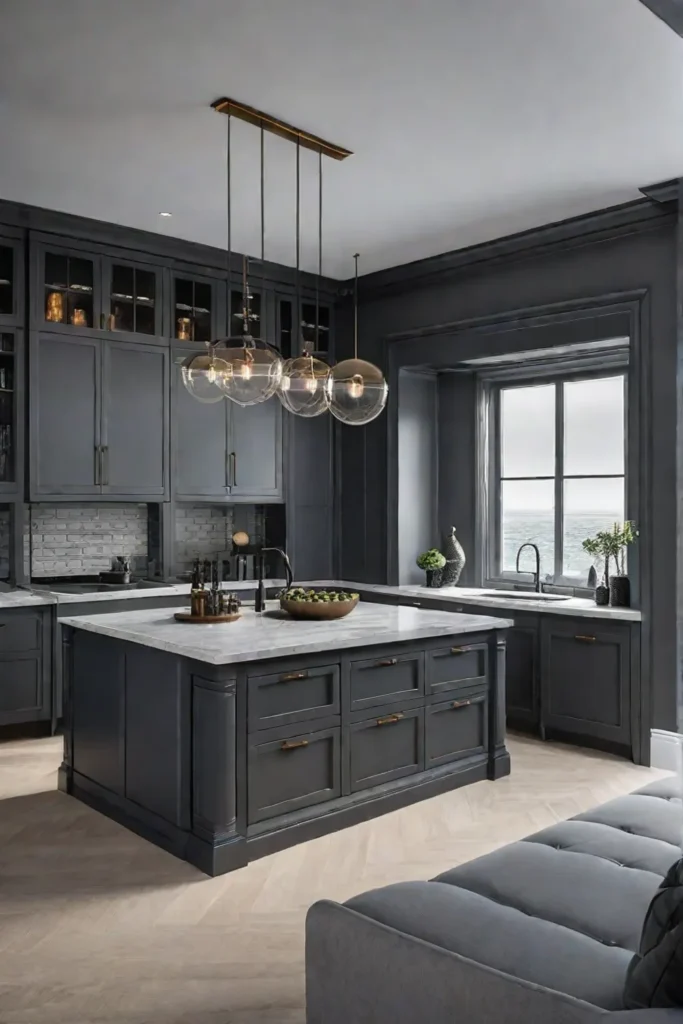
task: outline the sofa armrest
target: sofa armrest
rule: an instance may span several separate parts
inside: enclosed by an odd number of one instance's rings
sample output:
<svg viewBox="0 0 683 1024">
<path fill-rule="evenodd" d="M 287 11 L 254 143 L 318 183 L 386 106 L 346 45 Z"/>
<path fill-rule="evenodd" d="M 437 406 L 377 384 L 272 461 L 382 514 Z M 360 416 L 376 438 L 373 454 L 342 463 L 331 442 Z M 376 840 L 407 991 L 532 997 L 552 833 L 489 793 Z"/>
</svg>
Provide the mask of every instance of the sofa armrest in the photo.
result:
<svg viewBox="0 0 683 1024">
<path fill-rule="evenodd" d="M 417 1021 L 427 1021 L 431 1024 L 488 1024 L 499 1019 L 522 1024 L 610 1024 L 615 1014 L 569 996 L 526 982 L 373 920 L 349 908 L 323 900 L 309 909 L 306 926 L 306 966 L 307 1024 L 413 1024 Z M 639 1022 L 630 1017 L 622 1024 L 658 1024 L 654 1020 Z"/>
</svg>

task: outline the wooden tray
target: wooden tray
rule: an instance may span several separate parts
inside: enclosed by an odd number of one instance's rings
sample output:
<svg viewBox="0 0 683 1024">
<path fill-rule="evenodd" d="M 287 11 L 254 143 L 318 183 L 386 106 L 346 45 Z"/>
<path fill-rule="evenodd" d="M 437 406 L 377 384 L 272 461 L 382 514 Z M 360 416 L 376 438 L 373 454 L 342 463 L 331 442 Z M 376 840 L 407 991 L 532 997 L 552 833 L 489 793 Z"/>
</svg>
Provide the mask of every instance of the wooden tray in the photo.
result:
<svg viewBox="0 0 683 1024">
<path fill-rule="evenodd" d="M 241 613 L 224 614 L 216 616 L 194 616 L 189 612 L 175 612 L 174 617 L 177 621 L 182 622 L 202 624 L 223 623 L 234 622 L 241 618 Z"/>
</svg>

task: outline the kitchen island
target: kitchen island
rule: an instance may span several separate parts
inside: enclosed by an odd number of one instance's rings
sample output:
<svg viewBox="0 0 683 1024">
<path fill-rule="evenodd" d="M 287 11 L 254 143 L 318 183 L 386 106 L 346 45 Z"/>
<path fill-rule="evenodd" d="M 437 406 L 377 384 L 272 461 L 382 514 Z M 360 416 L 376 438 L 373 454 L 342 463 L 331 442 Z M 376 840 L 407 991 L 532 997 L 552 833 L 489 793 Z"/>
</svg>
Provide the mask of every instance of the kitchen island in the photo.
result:
<svg viewBox="0 0 683 1024">
<path fill-rule="evenodd" d="M 252 859 L 463 785 L 509 774 L 509 758 L 505 746 L 505 633 L 511 619 L 361 602 L 349 617 L 331 622 L 295 622 L 274 606 L 260 616 L 247 606 L 236 623 L 208 625 L 177 624 L 170 609 L 62 617 L 65 700 L 65 747 L 59 787 L 213 876 L 247 864 Z"/>
</svg>

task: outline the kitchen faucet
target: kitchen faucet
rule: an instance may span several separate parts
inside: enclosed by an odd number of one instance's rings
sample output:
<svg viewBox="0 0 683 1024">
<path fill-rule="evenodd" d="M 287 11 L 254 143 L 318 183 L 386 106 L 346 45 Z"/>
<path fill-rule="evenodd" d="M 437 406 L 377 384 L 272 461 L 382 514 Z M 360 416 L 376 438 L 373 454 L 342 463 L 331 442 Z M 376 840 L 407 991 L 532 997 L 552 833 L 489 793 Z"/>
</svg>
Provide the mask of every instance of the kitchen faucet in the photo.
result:
<svg viewBox="0 0 683 1024">
<path fill-rule="evenodd" d="M 538 546 L 534 543 L 530 542 L 526 542 L 518 548 L 516 559 L 516 573 L 525 572 L 519 569 L 520 556 L 522 552 L 527 546 L 534 550 L 536 558 L 536 567 L 535 572 L 531 573 L 534 577 L 534 588 L 537 593 L 542 593 L 540 554 Z"/>
<path fill-rule="evenodd" d="M 264 579 L 265 563 L 264 554 L 267 552 L 277 552 L 281 557 L 285 571 L 286 581 L 286 588 L 290 590 L 293 580 L 293 574 L 291 564 L 288 556 L 283 549 L 276 547 L 262 547 L 257 557 L 258 573 L 258 585 L 255 597 L 255 612 L 261 612 L 265 610 L 265 594 Z"/>
</svg>

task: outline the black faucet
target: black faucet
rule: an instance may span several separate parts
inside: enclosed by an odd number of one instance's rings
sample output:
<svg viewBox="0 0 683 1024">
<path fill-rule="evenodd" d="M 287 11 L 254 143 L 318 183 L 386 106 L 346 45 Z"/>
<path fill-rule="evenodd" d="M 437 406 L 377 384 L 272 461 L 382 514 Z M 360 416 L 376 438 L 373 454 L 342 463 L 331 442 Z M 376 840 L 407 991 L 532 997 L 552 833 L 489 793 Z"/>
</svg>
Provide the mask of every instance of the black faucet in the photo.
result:
<svg viewBox="0 0 683 1024">
<path fill-rule="evenodd" d="M 283 549 L 276 547 L 265 547 L 260 549 L 257 559 L 258 573 L 257 577 L 258 581 L 258 585 L 255 597 L 255 612 L 263 612 L 265 609 L 265 588 L 264 583 L 265 563 L 264 554 L 267 552 L 277 552 L 281 557 L 285 571 L 286 581 L 286 588 L 290 590 L 293 580 L 293 574 L 291 564 L 288 556 Z"/>
<path fill-rule="evenodd" d="M 534 588 L 537 593 L 542 593 L 542 587 L 540 571 L 540 554 L 538 546 L 534 543 L 530 542 L 526 542 L 519 547 L 516 557 L 516 572 L 520 573 L 519 563 L 521 554 L 525 547 L 530 547 L 535 551 L 536 559 L 536 568 L 534 573 L 531 574 L 534 576 Z"/>
</svg>

